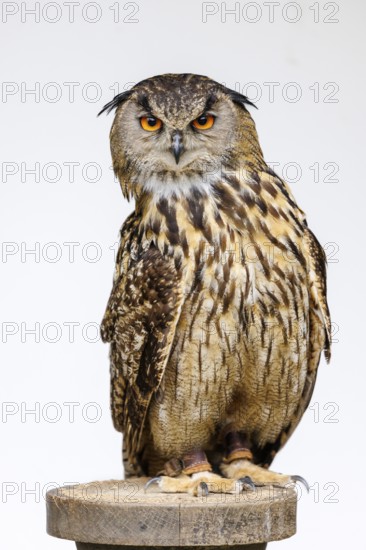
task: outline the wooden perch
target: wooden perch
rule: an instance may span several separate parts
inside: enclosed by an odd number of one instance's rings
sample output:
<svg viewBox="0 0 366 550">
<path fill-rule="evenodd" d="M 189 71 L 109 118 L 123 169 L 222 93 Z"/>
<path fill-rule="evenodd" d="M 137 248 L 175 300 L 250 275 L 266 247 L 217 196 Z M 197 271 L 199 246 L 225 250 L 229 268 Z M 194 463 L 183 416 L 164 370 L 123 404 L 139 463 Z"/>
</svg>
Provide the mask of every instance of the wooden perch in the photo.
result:
<svg viewBox="0 0 366 550">
<path fill-rule="evenodd" d="M 207 548 L 211 550 L 227 548 L 231 550 L 264 550 L 268 542 L 290 537 L 296 532 L 296 516 L 297 494 L 293 488 L 258 487 L 255 491 L 248 490 L 239 495 L 217 494 L 196 497 L 186 494 L 160 494 L 155 486 L 144 492 L 145 478 L 131 478 L 127 480 L 99 481 L 51 490 L 47 494 L 47 532 L 52 536 L 76 541 L 77 550 L 114 550 L 170 548 Z"/>
</svg>

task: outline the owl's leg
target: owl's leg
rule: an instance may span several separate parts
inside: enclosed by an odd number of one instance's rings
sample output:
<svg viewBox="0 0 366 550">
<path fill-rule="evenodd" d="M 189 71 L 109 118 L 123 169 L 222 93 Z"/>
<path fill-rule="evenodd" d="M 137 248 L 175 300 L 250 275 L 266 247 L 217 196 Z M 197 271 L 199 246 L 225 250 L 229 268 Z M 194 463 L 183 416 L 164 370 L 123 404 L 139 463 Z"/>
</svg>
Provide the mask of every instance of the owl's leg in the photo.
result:
<svg viewBox="0 0 366 550">
<path fill-rule="evenodd" d="M 170 493 L 188 493 L 196 496 L 209 494 L 209 492 L 216 493 L 238 493 L 249 487 L 253 488 L 250 480 L 246 479 L 226 479 L 212 472 L 212 468 L 208 461 L 205 453 L 200 450 L 195 450 L 184 455 L 180 460 L 172 459 L 166 463 L 162 474 L 148 481 L 145 487 L 146 489 L 155 484 L 159 487 L 160 491 Z"/>
<path fill-rule="evenodd" d="M 220 470 L 226 478 L 235 480 L 240 479 L 247 478 L 251 479 L 255 486 L 272 485 L 285 487 L 296 482 L 302 482 L 307 490 L 309 490 L 308 484 L 301 476 L 278 473 L 256 465 L 252 462 L 253 456 L 251 452 L 249 443 L 245 435 L 241 432 L 230 432 L 225 435 L 226 449 L 226 455 L 220 466 Z"/>
</svg>

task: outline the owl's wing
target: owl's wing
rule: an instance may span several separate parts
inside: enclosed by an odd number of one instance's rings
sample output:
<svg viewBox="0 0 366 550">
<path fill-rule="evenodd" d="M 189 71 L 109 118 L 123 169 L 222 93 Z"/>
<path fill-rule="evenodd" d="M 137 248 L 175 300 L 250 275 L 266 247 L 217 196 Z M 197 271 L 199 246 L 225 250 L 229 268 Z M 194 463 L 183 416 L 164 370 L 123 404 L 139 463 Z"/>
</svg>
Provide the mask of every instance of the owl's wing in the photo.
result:
<svg viewBox="0 0 366 550">
<path fill-rule="evenodd" d="M 283 430 L 275 442 L 255 450 L 254 454 L 257 462 L 262 465 L 269 466 L 277 453 L 285 444 L 298 425 L 311 400 L 315 383 L 322 350 L 328 363 L 330 359 L 331 337 L 331 324 L 326 295 L 326 257 L 323 249 L 314 235 L 306 225 L 305 219 L 303 219 L 304 226 L 303 254 L 307 258 L 309 305 L 308 361 L 306 378 L 302 395 L 296 410 L 290 422 Z"/>
<path fill-rule="evenodd" d="M 318 317 L 320 322 L 319 331 L 324 335 L 324 352 L 327 362 L 330 362 L 331 352 L 331 322 L 327 299 L 326 264 L 326 256 L 322 247 L 310 229 L 306 227 L 304 235 L 304 239 L 307 255 L 309 261 L 308 274 L 308 281 L 310 285 L 310 301 L 312 308 L 312 313 Z M 310 340 L 316 339 L 316 334 L 310 334 Z"/>
<path fill-rule="evenodd" d="M 319 318 L 318 328 L 311 330 L 309 335 L 310 343 L 319 337 L 325 342 L 321 347 L 320 352 L 324 349 L 325 357 L 328 363 L 330 359 L 331 335 L 331 326 L 330 315 L 327 302 L 326 266 L 327 264 L 326 256 L 322 247 L 313 233 L 308 227 L 305 214 L 297 205 L 290 189 L 286 182 L 280 178 L 269 168 L 266 174 L 262 174 L 261 180 L 266 182 L 268 174 L 273 177 L 277 185 L 281 190 L 286 202 L 292 206 L 293 210 L 294 221 L 303 229 L 303 248 L 302 252 L 308 263 L 307 267 L 308 275 L 308 290 L 310 298 L 310 314 Z M 315 329 L 320 334 L 315 333 Z"/>
<path fill-rule="evenodd" d="M 111 343 L 111 404 L 114 426 L 124 434 L 124 443 L 131 462 L 138 453 L 146 414 L 152 395 L 158 389 L 167 362 L 183 300 L 180 269 L 175 266 L 173 259 L 167 258 L 151 243 L 141 243 L 139 236 L 139 220 L 133 215 L 126 220 L 121 232 L 121 241 L 117 259 L 114 283 L 101 327 L 102 341 Z"/>
</svg>

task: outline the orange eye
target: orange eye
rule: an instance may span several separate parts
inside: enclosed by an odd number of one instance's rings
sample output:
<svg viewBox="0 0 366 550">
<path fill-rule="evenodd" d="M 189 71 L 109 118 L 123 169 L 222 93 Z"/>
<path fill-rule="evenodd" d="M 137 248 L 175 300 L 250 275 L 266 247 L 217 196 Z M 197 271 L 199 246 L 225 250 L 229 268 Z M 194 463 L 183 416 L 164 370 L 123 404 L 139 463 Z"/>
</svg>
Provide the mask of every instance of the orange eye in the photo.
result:
<svg viewBox="0 0 366 550">
<path fill-rule="evenodd" d="M 213 126 L 215 121 L 215 117 L 213 115 L 207 114 L 203 114 L 192 122 L 192 125 L 197 129 L 201 130 L 205 130 L 209 129 Z"/>
<path fill-rule="evenodd" d="M 145 130 L 150 132 L 155 131 L 160 129 L 162 125 L 162 121 L 159 119 L 152 116 L 142 116 L 140 120 L 141 127 Z"/>
</svg>

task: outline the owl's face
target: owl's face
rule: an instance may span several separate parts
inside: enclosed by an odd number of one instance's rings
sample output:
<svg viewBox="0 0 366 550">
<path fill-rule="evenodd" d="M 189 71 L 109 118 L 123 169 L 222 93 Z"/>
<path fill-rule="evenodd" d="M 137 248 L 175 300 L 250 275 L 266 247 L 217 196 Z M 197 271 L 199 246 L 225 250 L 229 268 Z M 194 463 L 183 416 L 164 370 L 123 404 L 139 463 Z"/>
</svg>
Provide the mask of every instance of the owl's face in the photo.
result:
<svg viewBox="0 0 366 550">
<path fill-rule="evenodd" d="M 250 103 L 246 98 L 205 77 L 195 75 L 183 74 L 181 75 L 163 75 L 143 81 L 129 91 L 119 95 L 102 110 L 109 110 L 118 107 L 111 133 L 111 146 L 114 168 L 120 179 L 122 185 L 139 185 L 153 191 L 156 185 L 163 185 L 171 190 L 189 179 L 200 177 L 207 172 L 214 173 L 222 163 L 227 163 L 238 145 L 237 135 L 241 127 L 240 110 L 250 116 L 243 103 Z"/>
</svg>

